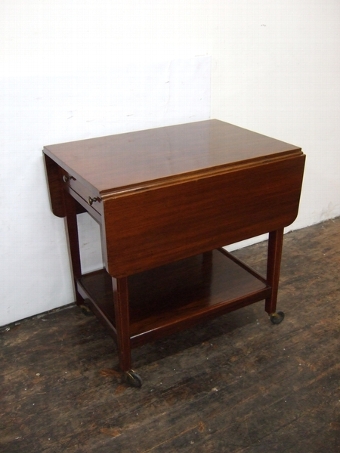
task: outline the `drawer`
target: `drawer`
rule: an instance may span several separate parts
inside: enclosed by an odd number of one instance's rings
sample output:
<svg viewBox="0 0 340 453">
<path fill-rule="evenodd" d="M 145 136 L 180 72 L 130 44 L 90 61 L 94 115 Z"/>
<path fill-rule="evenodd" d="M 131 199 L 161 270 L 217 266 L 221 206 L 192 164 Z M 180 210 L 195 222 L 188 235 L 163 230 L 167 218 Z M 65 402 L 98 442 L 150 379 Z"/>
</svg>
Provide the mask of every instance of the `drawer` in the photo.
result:
<svg viewBox="0 0 340 453">
<path fill-rule="evenodd" d="M 97 219 L 98 215 L 102 215 L 102 201 L 99 192 L 95 190 L 92 186 L 88 185 L 82 181 L 81 181 L 75 176 L 69 174 L 66 170 L 62 169 L 61 171 L 62 175 L 62 182 L 64 187 L 67 192 L 91 214 Z"/>
</svg>

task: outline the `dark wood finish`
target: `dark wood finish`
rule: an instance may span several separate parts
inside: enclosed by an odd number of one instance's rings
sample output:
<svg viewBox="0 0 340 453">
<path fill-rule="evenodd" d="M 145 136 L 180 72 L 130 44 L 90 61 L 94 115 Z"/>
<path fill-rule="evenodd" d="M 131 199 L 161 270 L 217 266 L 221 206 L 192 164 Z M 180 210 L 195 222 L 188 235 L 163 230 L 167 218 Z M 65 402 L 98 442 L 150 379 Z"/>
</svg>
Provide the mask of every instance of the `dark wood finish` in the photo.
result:
<svg viewBox="0 0 340 453">
<path fill-rule="evenodd" d="M 265 299 L 265 309 L 270 315 L 275 313 L 278 287 L 283 229 L 297 217 L 305 157 L 300 148 L 217 120 L 200 122 L 44 147 L 53 213 L 67 218 L 71 257 L 78 301 L 86 300 L 117 341 L 121 369 L 125 372 L 131 369 L 131 348 L 191 326 L 198 322 Z M 86 276 L 81 275 L 79 251 L 75 214 L 85 210 L 100 224 L 105 271 L 99 271 Z M 225 252 L 212 251 L 228 244 L 262 234 L 270 232 L 267 277 L 263 278 Z"/>
<path fill-rule="evenodd" d="M 283 242 L 283 228 L 275 231 L 271 231 L 269 234 L 268 245 L 267 277 L 267 282 L 272 288 L 270 297 L 266 298 L 265 310 L 270 314 L 275 312 L 277 300 L 279 281 L 281 261 L 282 250 Z"/>
<path fill-rule="evenodd" d="M 131 310 L 130 328 L 131 346 L 134 347 L 192 326 L 205 319 L 214 317 L 237 309 L 252 302 L 263 300 L 271 294 L 271 289 L 263 278 L 224 250 L 215 250 L 208 258 L 206 253 L 127 277 L 127 281 L 129 289 L 129 304 L 125 303 Z M 107 319 L 105 324 L 110 323 L 110 330 L 114 331 L 116 327 L 117 314 L 112 309 L 112 298 L 121 292 L 126 299 L 127 287 L 120 291 L 117 287 L 122 279 L 114 279 L 112 291 L 111 276 L 103 270 L 84 275 L 79 281 L 78 288 L 81 293 L 88 296 L 95 310 L 106 313 Z"/>
<path fill-rule="evenodd" d="M 62 179 L 65 177 L 66 173 L 55 163 L 48 155 L 44 154 L 44 159 L 47 178 L 49 189 L 51 207 L 52 211 L 56 216 L 61 217 L 66 217 L 65 199 L 64 194 L 63 186 L 61 183 Z M 84 207 L 80 204 L 78 199 L 76 207 L 77 214 L 81 213 L 86 212 L 88 208 L 84 209 Z"/>
<path fill-rule="evenodd" d="M 116 331 L 117 343 L 120 367 L 122 371 L 128 371 L 131 367 L 130 340 L 129 293 L 127 281 L 127 277 L 117 279 L 116 284 L 116 290 L 114 294 L 115 330 Z"/>
<path fill-rule="evenodd" d="M 115 370 L 119 361 L 112 340 L 95 317 L 84 316 L 78 308 L 73 306 L 40 315 L 0 329 L 0 452 L 5 453 L 119 453 L 131 452 L 232 453 L 334 453 L 340 451 L 340 368 L 339 364 L 340 218 L 284 235 L 279 302 L 286 312 L 285 321 L 279 326 L 274 326 L 264 318 L 262 304 L 254 304 L 133 350 L 134 363 L 144 378 L 143 387 L 137 391 L 121 382 L 121 375 Z M 266 272 L 267 244 L 263 242 L 232 253 L 262 274 Z"/>
<path fill-rule="evenodd" d="M 117 277 L 142 271 L 193 255 L 201 251 L 206 251 L 281 228 L 292 223 L 297 216 L 303 174 L 304 156 L 299 153 L 296 156 L 239 169 L 221 174 L 130 194 L 123 197 L 111 198 L 103 201 L 105 213 L 105 233 L 107 247 L 106 268 L 110 274 Z"/>
<path fill-rule="evenodd" d="M 66 217 L 66 212 L 64 202 L 64 193 L 63 188 L 60 181 L 62 176 L 61 175 L 61 169 L 58 164 L 51 159 L 48 155 L 44 154 L 44 158 L 45 166 L 49 188 L 50 202 L 52 211 L 56 216 L 61 217 Z"/>
<path fill-rule="evenodd" d="M 44 147 L 44 153 L 48 155 L 68 173 L 94 193 L 99 193 L 103 196 L 114 194 L 118 196 L 147 187 L 158 187 L 165 184 L 176 183 L 180 180 L 211 174 L 241 165 L 249 165 L 271 159 L 293 156 L 301 153 L 301 148 L 247 130 L 218 120 L 208 120 L 199 122 L 84 140 Z"/>
<path fill-rule="evenodd" d="M 79 240 L 77 218 L 77 204 L 75 199 L 71 197 L 65 197 L 65 203 L 64 201 L 65 211 L 67 213 L 66 220 L 66 225 L 67 237 L 69 246 L 72 271 L 75 292 L 77 304 L 80 305 L 83 303 L 83 299 L 80 294 L 77 290 L 77 280 L 81 277 L 82 273 L 80 255 L 79 244 Z"/>
</svg>

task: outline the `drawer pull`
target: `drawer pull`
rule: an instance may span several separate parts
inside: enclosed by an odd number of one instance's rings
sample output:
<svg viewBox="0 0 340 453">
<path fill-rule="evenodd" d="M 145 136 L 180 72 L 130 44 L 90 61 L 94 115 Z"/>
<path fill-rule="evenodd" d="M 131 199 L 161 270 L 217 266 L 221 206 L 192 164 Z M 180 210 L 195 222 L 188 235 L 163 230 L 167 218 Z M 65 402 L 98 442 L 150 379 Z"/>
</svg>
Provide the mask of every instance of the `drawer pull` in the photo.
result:
<svg viewBox="0 0 340 453">
<path fill-rule="evenodd" d="M 90 195 L 88 198 L 88 203 L 91 207 L 93 203 L 99 201 L 100 201 L 100 197 L 96 197 L 92 198 Z"/>
<path fill-rule="evenodd" d="M 63 181 L 66 183 L 70 181 L 71 180 L 75 180 L 77 179 L 72 176 L 68 175 L 64 174 L 66 175 L 63 175 Z"/>
</svg>

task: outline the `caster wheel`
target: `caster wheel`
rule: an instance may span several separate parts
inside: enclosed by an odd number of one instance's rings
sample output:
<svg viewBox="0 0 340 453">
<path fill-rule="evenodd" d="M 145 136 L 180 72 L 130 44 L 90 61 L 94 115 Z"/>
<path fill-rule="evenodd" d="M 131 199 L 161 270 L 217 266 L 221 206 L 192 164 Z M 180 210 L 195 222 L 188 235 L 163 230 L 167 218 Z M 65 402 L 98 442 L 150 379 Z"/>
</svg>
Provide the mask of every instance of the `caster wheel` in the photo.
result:
<svg viewBox="0 0 340 453">
<path fill-rule="evenodd" d="M 283 320 L 285 315 L 284 314 L 282 311 L 279 311 L 270 315 L 270 319 L 273 324 L 280 324 Z"/>
<path fill-rule="evenodd" d="M 89 307 L 88 307 L 85 305 L 80 305 L 81 310 L 84 315 L 87 316 L 93 316 L 93 314 Z"/>
<path fill-rule="evenodd" d="M 142 386 L 142 380 L 140 376 L 134 371 L 132 370 L 128 370 L 130 371 L 125 372 L 125 382 L 129 385 L 136 388 L 141 388 Z"/>
</svg>

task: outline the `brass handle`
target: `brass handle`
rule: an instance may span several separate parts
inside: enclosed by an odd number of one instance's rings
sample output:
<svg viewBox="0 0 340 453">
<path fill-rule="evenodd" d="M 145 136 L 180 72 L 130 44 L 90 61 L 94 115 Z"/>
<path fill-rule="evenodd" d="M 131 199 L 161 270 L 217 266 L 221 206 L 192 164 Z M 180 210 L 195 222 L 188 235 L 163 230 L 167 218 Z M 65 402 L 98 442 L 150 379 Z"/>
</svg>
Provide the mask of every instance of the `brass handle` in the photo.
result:
<svg viewBox="0 0 340 453">
<path fill-rule="evenodd" d="M 75 180 L 77 179 L 72 176 L 68 175 L 64 174 L 66 175 L 63 175 L 63 181 L 66 183 L 70 181 L 71 180 Z"/>
<path fill-rule="evenodd" d="M 99 201 L 100 201 L 100 197 L 96 197 L 92 198 L 90 195 L 88 198 L 88 203 L 91 207 L 93 203 Z"/>
</svg>

